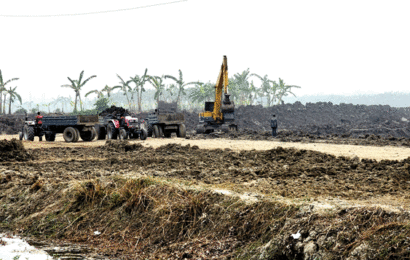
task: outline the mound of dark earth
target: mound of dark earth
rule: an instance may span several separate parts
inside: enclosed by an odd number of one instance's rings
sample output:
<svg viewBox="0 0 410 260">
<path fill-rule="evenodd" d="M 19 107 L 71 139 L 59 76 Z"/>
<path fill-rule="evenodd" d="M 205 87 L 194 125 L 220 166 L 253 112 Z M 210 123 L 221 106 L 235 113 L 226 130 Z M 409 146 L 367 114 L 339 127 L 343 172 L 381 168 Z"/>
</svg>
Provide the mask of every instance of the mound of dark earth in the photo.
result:
<svg viewBox="0 0 410 260">
<path fill-rule="evenodd" d="M 121 152 L 125 152 L 138 150 L 142 148 L 143 146 L 140 144 L 134 144 L 136 143 L 130 144 L 128 140 L 107 140 L 103 148 L 109 151 Z"/>
<path fill-rule="evenodd" d="M 30 154 L 28 154 L 28 153 L 24 147 L 24 146 L 20 140 L 12 139 L 10 140 L 0 140 L 0 161 L 26 161 L 31 159 L 32 158 Z"/>
<path fill-rule="evenodd" d="M 362 105 L 345 104 L 335 105 L 329 102 L 308 103 L 305 105 L 299 102 L 292 104 L 277 105 L 269 108 L 260 106 L 240 106 L 236 108 L 235 113 L 236 123 L 239 129 L 246 129 L 258 132 L 270 131 L 270 119 L 274 113 L 278 119 L 279 132 L 284 130 L 301 132 L 317 136 L 323 136 L 335 134 L 356 137 L 367 135 L 377 135 L 385 137 L 392 136 L 397 138 L 402 137 L 410 137 L 410 129 L 409 122 L 410 114 L 407 108 L 393 108 L 387 105 L 374 105 L 370 106 Z M 188 131 L 193 131 L 198 123 L 198 113 L 185 111 L 186 126 Z"/>
<path fill-rule="evenodd" d="M 121 107 L 117 107 L 113 105 L 111 107 L 106 109 L 99 114 L 101 116 L 113 115 L 114 116 L 125 116 L 130 115 L 130 112 L 127 110 Z"/>
</svg>

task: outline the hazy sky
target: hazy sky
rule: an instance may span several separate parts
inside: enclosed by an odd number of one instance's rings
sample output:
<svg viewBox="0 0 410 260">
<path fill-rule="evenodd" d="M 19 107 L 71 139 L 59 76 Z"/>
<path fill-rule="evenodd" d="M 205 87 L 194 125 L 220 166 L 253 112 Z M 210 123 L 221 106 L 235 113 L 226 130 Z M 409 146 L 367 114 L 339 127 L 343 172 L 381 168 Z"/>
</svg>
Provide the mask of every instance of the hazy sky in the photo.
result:
<svg viewBox="0 0 410 260">
<path fill-rule="evenodd" d="M 67 76 L 75 80 L 83 69 L 86 77 L 98 75 L 86 84 L 82 95 L 91 90 L 115 85 L 119 82 L 116 73 L 126 79 L 137 74 L 142 75 L 146 67 L 150 75 L 177 74 L 180 68 L 186 81 L 216 81 L 223 55 L 227 55 L 230 76 L 247 69 L 262 76 L 266 74 L 272 79 L 283 78 L 287 84 L 302 86 L 294 92 L 298 95 L 315 94 L 336 94 L 379 93 L 387 91 L 410 91 L 410 32 L 409 1 L 346 0 L 342 1 L 296 0 L 277 1 L 273 0 L 232 1 L 226 0 L 189 0 L 176 3 L 116 12 L 71 16 L 33 17 L 10 17 L 6 15 L 27 15 L 32 16 L 86 13 L 131 8 L 170 2 L 178 0 L 121 0 L 117 1 L 87 0 L 56 1 L 2 0 L 0 4 L 0 66 L 5 80 L 16 77 L 21 78 L 7 86 L 15 86 L 26 102 L 31 95 L 32 101 L 39 101 L 44 93 L 47 99 L 61 95 L 74 95 L 71 89 L 59 87 L 69 83 Z"/>
</svg>

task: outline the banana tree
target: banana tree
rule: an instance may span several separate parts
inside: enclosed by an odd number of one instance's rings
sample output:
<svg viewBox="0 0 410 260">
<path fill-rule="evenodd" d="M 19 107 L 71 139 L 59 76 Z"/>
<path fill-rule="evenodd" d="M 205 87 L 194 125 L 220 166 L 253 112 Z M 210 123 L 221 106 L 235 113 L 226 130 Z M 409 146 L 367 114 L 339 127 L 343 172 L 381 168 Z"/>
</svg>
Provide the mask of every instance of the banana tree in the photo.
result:
<svg viewBox="0 0 410 260">
<path fill-rule="evenodd" d="M 288 95 L 289 93 L 295 96 L 296 98 L 296 96 L 291 90 L 291 88 L 301 88 L 300 86 L 292 85 L 286 85 L 283 80 L 279 78 L 279 83 L 278 85 L 279 93 L 277 94 L 278 104 L 282 103 L 282 104 L 284 103 L 283 98 L 283 97 Z"/>
<path fill-rule="evenodd" d="M 5 105 L 5 100 L 2 107 L 2 95 L 4 91 L 7 91 L 6 86 L 6 85 L 12 81 L 20 79 L 18 78 L 13 78 L 4 82 L 3 79 L 1 69 L 0 71 L 0 114 L 4 114 L 6 113 L 4 107 L 5 109 L 4 103 Z M 3 110 L 2 108 L 3 106 Z"/>
<path fill-rule="evenodd" d="M 96 75 L 93 75 L 88 78 L 84 81 L 82 82 L 84 72 L 83 70 L 80 74 L 80 75 L 78 80 L 73 80 L 69 77 L 67 77 L 71 84 L 70 85 L 66 84 L 67 85 L 63 85 L 60 87 L 68 87 L 74 90 L 75 94 L 74 113 L 77 113 L 77 98 L 80 102 L 80 107 L 81 111 L 83 110 L 81 104 L 82 103 L 81 100 L 80 92 L 82 87 L 91 79 L 96 77 Z"/>
<path fill-rule="evenodd" d="M 154 99 L 158 100 L 157 101 L 157 106 L 159 103 L 161 95 L 162 96 L 165 89 L 165 85 L 163 84 L 164 76 L 161 77 L 157 76 L 147 76 L 149 77 L 148 81 L 155 89 Z"/>
<path fill-rule="evenodd" d="M 6 92 L 9 96 L 9 113 L 7 114 L 11 114 L 11 105 L 14 101 L 16 97 L 19 101 L 21 105 L 22 103 L 22 99 L 20 95 L 16 92 L 16 89 L 17 87 L 12 88 L 11 86 Z"/>
<path fill-rule="evenodd" d="M 122 94 L 125 95 L 127 100 L 128 106 L 131 107 L 130 98 L 129 100 L 128 92 L 132 91 L 131 86 L 130 88 L 129 84 L 131 81 L 132 80 L 126 81 L 124 81 L 117 73 L 117 76 L 120 80 L 120 85 L 114 86 L 113 89 L 117 89 L 118 88 L 125 93 Z"/>
<path fill-rule="evenodd" d="M 209 82 L 207 83 L 198 82 L 195 86 L 195 87 L 191 89 L 189 97 L 191 102 L 194 103 L 202 103 L 206 101 L 209 101 L 213 99 L 215 94 L 215 89 L 214 86 L 216 85 Z"/>
<path fill-rule="evenodd" d="M 274 95 L 276 94 L 277 85 L 275 81 L 273 81 L 269 80 L 267 75 L 266 74 L 263 78 L 259 75 L 254 73 L 249 76 L 257 77 L 260 81 L 261 79 L 261 86 L 258 90 L 258 95 L 262 98 L 265 96 L 267 99 L 267 103 L 268 107 L 270 107 L 272 102 L 272 99 L 274 99 Z M 262 99 L 261 102 L 262 106 L 263 105 L 262 103 Z M 272 83 L 273 85 L 270 84 Z"/>
<path fill-rule="evenodd" d="M 142 96 L 142 92 L 145 92 L 144 84 L 148 81 L 149 81 L 149 77 L 147 74 L 147 69 L 145 69 L 145 71 L 142 77 L 137 76 L 139 75 L 135 75 L 135 76 L 130 78 L 131 81 L 135 83 L 136 87 L 132 90 L 137 93 L 137 100 L 138 108 L 138 112 L 141 112 L 142 106 L 141 108 Z"/>
<path fill-rule="evenodd" d="M 186 95 L 185 88 L 186 86 L 191 85 L 197 84 L 200 82 L 191 82 L 185 83 L 183 80 L 183 75 L 181 70 L 179 70 L 179 77 L 178 79 L 173 76 L 169 75 L 166 75 L 163 77 L 168 78 L 173 80 L 176 82 L 178 91 L 177 92 L 177 97 L 176 101 L 178 105 L 180 100 L 181 95 Z"/>
<path fill-rule="evenodd" d="M 86 97 L 91 94 L 97 94 L 97 97 L 98 99 L 104 97 L 104 95 L 102 91 L 96 90 L 92 90 L 88 92 L 85 94 L 85 98 Z"/>
</svg>

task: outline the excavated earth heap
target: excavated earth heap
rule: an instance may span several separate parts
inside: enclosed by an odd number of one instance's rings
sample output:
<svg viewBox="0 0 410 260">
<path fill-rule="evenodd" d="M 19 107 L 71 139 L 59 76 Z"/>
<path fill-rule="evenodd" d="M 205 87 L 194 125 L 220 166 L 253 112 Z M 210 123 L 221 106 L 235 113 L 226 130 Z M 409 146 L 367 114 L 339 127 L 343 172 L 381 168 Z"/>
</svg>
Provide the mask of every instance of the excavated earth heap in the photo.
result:
<svg viewBox="0 0 410 260">
<path fill-rule="evenodd" d="M 22 142 L 22 141 L 14 139 L 8 140 L 0 140 L 0 161 L 26 161 L 31 159 L 32 157 L 26 150 Z"/>
</svg>

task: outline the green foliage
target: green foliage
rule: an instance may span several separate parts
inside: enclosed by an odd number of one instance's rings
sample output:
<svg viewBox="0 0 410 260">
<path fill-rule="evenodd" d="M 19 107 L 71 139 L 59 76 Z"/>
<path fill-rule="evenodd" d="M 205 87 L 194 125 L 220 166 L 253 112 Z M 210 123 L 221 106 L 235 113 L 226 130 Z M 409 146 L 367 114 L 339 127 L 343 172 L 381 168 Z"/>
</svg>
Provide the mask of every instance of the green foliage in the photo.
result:
<svg viewBox="0 0 410 260">
<path fill-rule="evenodd" d="M 24 114 L 28 112 L 25 108 L 21 107 L 15 111 L 15 114 Z"/>
<path fill-rule="evenodd" d="M 91 79 L 97 77 L 94 75 L 90 76 L 90 77 L 83 81 L 82 80 L 84 72 L 83 70 L 80 74 L 79 79 L 77 80 L 73 80 L 69 77 L 67 77 L 71 84 L 62 85 L 61 87 L 67 87 L 73 89 L 75 92 L 75 96 L 74 113 L 78 112 L 77 111 L 77 99 L 79 100 L 80 104 L 80 108 L 82 111 L 82 107 L 81 102 L 82 104 L 80 92 L 82 87 Z"/>
<path fill-rule="evenodd" d="M 109 99 L 107 98 L 101 97 L 103 98 L 100 98 L 94 103 L 95 109 L 98 113 L 100 113 L 106 109 L 109 108 Z"/>
</svg>

